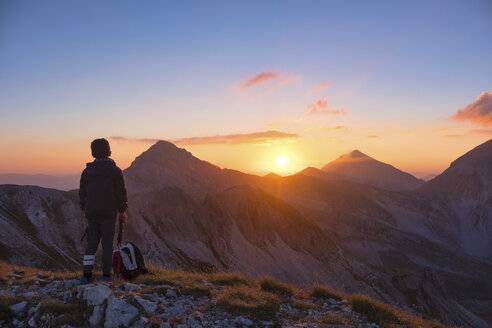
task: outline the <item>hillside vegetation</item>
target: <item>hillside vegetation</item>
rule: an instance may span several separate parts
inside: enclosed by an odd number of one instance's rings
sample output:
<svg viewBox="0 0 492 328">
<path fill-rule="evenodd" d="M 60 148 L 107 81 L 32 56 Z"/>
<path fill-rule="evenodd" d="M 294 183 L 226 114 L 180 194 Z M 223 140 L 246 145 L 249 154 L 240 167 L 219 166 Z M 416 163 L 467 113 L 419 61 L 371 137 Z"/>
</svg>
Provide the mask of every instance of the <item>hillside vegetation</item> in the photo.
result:
<svg viewBox="0 0 492 328">
<path fill-rule="evenodd" d="M 42 327 L 88 327 L 93 326 L 120 327 L 300 327 L 448 327 L 436 321 L 425 321 L 363 295 L 343 295 L 326 286 L 315 285 L 309 290 L 303 290 L 267 277 L 257 280 L 233 273 L 196 273 L 184 271 L 166 270 L 159 267 L 150 267 L 150 273 L 139 277 L 131 283 L 121 280 L 110 283 L 100 283 L 80 286 L 78 282 L 79 273 L 48 272 L 26 267 L 16 267 L 0 262 L 0 325 Z"/>
</svg>

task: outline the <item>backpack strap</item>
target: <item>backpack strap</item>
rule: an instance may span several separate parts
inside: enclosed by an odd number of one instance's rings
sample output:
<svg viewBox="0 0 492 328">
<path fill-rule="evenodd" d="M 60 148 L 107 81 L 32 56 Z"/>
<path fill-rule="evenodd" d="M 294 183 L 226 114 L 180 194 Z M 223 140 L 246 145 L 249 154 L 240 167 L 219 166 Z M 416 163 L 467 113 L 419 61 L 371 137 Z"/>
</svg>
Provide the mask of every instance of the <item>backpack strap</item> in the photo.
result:
<svg viewBox="0 0 492 328">
<path fill-rule="evenodd" d="M 119 229 L 117 239 L 117 243 L 120 247 L 122 242 L 123 225 L 123 221 L 121 220 L 119 220 Z"/>
<path fill-rule="evenodd" d="M 131 261 L 133 265 L 132 268 L 132 270 L 137 269 L 137 264 L 134 247 L 133 247 L 132 243 L 128 243 L 124 246 L 129 250 L 130 254 Z"/>
</svg>

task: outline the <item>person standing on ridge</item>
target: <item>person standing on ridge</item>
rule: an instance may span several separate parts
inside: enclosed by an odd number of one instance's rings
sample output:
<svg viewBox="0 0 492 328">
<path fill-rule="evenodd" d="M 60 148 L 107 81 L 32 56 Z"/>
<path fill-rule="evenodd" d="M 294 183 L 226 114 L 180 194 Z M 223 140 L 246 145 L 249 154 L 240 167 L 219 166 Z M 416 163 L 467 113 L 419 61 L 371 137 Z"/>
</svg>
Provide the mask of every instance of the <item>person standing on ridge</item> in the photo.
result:
<svg viewBox="0 0 492 328">
<path fill-rule="evenodd" d="M 92 273 L 94 262 L 95 254 L 102 239 L 102 263 L 103 281 L 112 281 L 111 268 L 112 270 L 112 261 L 113 243 L 115 231 L 116 217 L 125 224 L 127 220 L 127 193 L 124 178 L 121 170 L 109 156 L 111 155 L 110 144 L 105 138 L 92 140 L 91 147 L 92 156 L 96 159 L 92 162 L 87 164 L 81 176 L 79 193 L 80 205 L 87 223 L 87 245 L 83 259 L 83 275 L 81 278 L 81 284 L 87 284 L 93 281 Z"/>
</svg>

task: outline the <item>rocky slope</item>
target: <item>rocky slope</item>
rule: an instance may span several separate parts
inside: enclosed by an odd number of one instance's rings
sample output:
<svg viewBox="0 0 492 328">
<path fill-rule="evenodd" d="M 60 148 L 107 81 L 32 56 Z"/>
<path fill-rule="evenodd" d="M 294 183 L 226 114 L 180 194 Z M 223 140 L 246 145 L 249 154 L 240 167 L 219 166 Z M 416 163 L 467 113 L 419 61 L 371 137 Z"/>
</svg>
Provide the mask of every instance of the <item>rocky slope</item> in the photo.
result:
<svg viewBox="0 0 492 328">
<path fill-rule="evenodd" d="M 137 242 L 148 260 L 158 265 L 203 271 L 234 271 L 257 277 L 267 274 L 285 282 L 292 282 L 304 286 L 316 281 L 327 284 L 347 293 L 360 292 L 402 307 L 408 311 L 466 326 L 487 327 L 491 323 L 492 267 L 490 254 L 480 245 L 490 245 L 490 173 L 487 164 L 492 154 L 487 145 L 478 147 L 451 166 L 450 171 L 435 180 L 456 179 L 455 168 L 462 174 L 480 177 L 480 185 L 464 183 L 450 195 L 446 187 L 436 187 L 434 180 L 415 191 L 396 192 L 341 179 L 330 179 L 302 174 L 286 177 L 258 177 L 220 168 L 196 158 L 186 151 L 166 142 L 159 142 L 139 157 L 125 173 L 130 191 L 129 222 L 124 238 Z M 78 242 L 84 227 L 77 204 L 77 194 L 33 187 L 0 186 L 0 243 L 2 258 L 14 263 L 61 269 L 78 267 L 83 245 Z"/>
<path fill-rule="evenodd" d="M 444 326 L 436 322 L 427 322 L 367 298 L 358 296 L 344 297 L 322 286 L 315 286 L 309 293 L 266 277 L 260 281 L 233 274 L 195 274 L 187 272 L 178 272 L 152 268 L 150 274 L 141 276 L 132 283 L 119 280 L 109 283 L 97 282 L 81 286 L 73 275 L 44 272 L 35 272 L 33 268 L 13 269 L 8 273 L 9 281 L 0 283 L 0 326 L 29 327 L 143 327 L 178 328 L 223 327 L 331 327 L 335 326 L 376 328 L 381 325 L 396 324 L 400 327 L 431 327 L 440 328 Z"/>
</svg>

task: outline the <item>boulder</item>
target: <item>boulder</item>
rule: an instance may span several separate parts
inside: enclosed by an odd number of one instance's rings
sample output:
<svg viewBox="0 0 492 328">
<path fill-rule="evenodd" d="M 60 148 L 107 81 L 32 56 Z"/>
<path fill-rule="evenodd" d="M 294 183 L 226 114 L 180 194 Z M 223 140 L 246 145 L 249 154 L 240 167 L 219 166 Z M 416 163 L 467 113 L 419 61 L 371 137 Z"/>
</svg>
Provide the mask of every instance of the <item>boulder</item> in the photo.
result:
<svg viewBox="0 0 492 328">
<path fill-rule="evenodd" d="M 92 313 L 89 319 L 89 323 L 90 322 L 92 326 L 96 326 L 99 322 L 101 319 L 101 318 L 103 311 L 103 305 L 96 305 L 94 308 Z"/>
<path fill-rule="evenodd" d="M 124 289 L 125 291 L 134 292 L 139 290 L 142 288 L 139 285 L 126 282 L 124 284 Z"/>
<path fill-rule="evenodd" d="M 21 316 L 26 308 L 27 304 L 28 304 L 27 301 L 22 301 L 22 302 L 15 304 L 9 307 L 10 310 L 17 316 Z"/>
<path fill-rule="evenodd" d="M 139 310 L 134 306 L 116 298 L 112 295 L 108 300 L 107 304 L 105 321 L 104 326 L 106 328 L 118 327 L 121 325 L 128 327 L 132 319 L 133 319 L 139 314 Z"/>
<path fill-rule="evenodd" d="M 103 284 L 98 284 L 96 285 L 84 285 L 78 287 L 78 293 L 77 297 L 83 299 L 87 301 L 87 305 L 101 305 L 111 294 L 111 289 L 107 285 Z"/>
<path fill-rule="evenodd" d="M 144 311 L 148 313 L 152 313 L 156 311 L 158 307 L 158 306 L 156 303 L 146 300 L 139 296 L 135 296 L 134 299 L 136 301 L 143 307 Z"/>
</svg>

